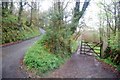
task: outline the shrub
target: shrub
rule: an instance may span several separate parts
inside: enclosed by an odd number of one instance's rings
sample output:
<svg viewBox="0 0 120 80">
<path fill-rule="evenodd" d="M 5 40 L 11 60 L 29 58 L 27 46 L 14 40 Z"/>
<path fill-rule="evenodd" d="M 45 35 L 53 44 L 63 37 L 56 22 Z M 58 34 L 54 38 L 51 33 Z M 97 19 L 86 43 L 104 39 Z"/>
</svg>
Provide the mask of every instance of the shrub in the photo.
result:
<svg viewBox="0 0 120 80">
<path fill-rule="evenodd" d="M 52 70 L 57 68 L 61 65 L 60 64 L 64 62 L 64 59 L 59 56 L 56 56 L 56 55 L 49 52 L 48 51 L 48 50 L 44 48 L 41 44 L 42 40 L 40 40 L 36 43 L 35 44 L 35 45 L 30 48 L 29 49 L 25 55 L 24 60 L 25 65 L 29 68 L 27 69 L 35 69 L 41 72 L 42 73 L 44 73 L 50 70 Z"/>
<path fill-rule="evenodd" d="M 34 29 L 30 28 L 26 26 L 27 27 L 22 27 L 22 28 L 21 32 L 16 25 L 16 28 L 15 26 L 13 27 L 9 27 L 3 26 L 2 40 L 2 44 L 7 43 L 14 42 L 20 40 L 25 40 L 25 39 L 39 35 L 40 33 L 37 27 L 34 27 Z"/>
<path fill-rule="evenodd" d="M 117 70 L 120 71 L 120 62 L 118 65 L 112 61 L 113 60 L 109 57 L 105 59 L 100 59 L 102 60 L 108 64 L 112 65 L 112 66 L 116 67 Z"/>
<path fill-rule="evenodd" d="M 25 19 L 24 17 L 22 20 L 22 24 L 23 22 L 22 26 L 18 27 L 17 17 L 18 19 L 18 17 L 12 14 L 4 14 L 7 16 L 3 16 L 2 19 L 2 23 L 0 25 L 2 25 L 2 35 L 1 33 L 2 39 L 2 44 L 7 43 L 14 42 L 19 40 L 23 40 L 28 38 L 36 36 L 40 34 L 38 27 L 37 27 L 33 25 L 30 26 L 32 27 L 28 27 L 24 24 L 26 20 Z M 9 13 L 9 11 L 5 11 L 5 13 Z"/>
</svg>

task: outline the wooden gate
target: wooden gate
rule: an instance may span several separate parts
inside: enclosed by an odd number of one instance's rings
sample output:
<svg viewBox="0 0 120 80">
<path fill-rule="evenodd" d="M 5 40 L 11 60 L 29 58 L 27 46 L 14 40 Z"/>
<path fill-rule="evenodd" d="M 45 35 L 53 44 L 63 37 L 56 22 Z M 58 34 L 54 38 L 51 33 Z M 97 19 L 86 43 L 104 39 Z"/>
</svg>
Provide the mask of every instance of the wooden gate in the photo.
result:
<svg viewBox="0 0 120 80">
<path fill-rule="evenodd" d="M 81 41 L 80 54 L 82 54 L 95 55 L 101 57 L 101 47 L 102 43 L 90 43 L 83 41 Z"/>
</svg>

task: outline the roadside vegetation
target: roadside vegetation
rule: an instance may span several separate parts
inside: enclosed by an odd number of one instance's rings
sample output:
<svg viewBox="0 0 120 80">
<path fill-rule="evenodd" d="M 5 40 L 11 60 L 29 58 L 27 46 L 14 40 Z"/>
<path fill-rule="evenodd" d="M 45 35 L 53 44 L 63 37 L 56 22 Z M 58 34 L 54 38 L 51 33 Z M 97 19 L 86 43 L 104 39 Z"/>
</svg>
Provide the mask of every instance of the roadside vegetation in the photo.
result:
<svg viewBox="0 0 120 80">
<path fill-rule="evenodd" d="M 118 0 L 111 1 L 113 0 L 110 1 L 112 2 L 108 3 L 105 1 L 101 2 L 100 0 L 100 3 L 98 5 L 100 8 L 99 18 L 100 24 L 100 29 L 99 27 L 100 33 L 100 39 L 103 44 L 102 47 L 103 45 L 102 50 L 102 56 L 101 56 L 103 61 L 107 63 L 117 67 L 118 71 L 120 71 L 120 27 L 119 29 L 120 23 L 120 14 L 119 16 L 120 10 L 120 1 Z"/>
<path fill-rule="evenodd" d="M 44 35 L 44 37 L 43 35 L 39 41 L 38 41 L 31 47 L 29 49 L 26 53 L 24 58 L 24 62 L 28 69 L 29 70 L 34 69 L 36 72 L 36 74 L 40 75 L 40 76 L 45 74 L 46 73 L 55 69 L 59 68 L 61 64 L 63 64 L 66 60 L 70 58 L 73 52 L 74 52 L 76 51 L 78 46 L 77 42 L 73 41 L 74 43 L 71 44 L 71 47 L 72 53 L 65 53 L 63 52 L 65 51 L 60 51 L 64 53 L 65 54 L 63 55 L 59 54 L 61 53 L 54 53 L 54 54 L 47 48 L 46 47 L 44 44 L 44 40 L 45 42 L 46 35 Z"/>
<path fill-rule="evenodd" d="M 98 15 L 99 19 L 98 24 L 100 24 L 95 27 L 100 27 L 96 30 L 91 29 L 91 31 L 87 33 L 88 32 L 81 32 L 84 31 L 89 31 L 88 26 L 84 20 L 84 14 L 91 0 L 83 0 L 85 1 L 81 4 L 80 0 L 76 0 L 72 3 L 76 2 L 75 3 L 70 10 L 69 4 L 71 4 L 72 0 L 68 0 L 68 2 L 59 0 L 54 0 L 51 2 L 52 4 L 47 11 L 42 11 L 41 4 L 41 3 L 45 1 L 40 0 L 40 2 L 36 0 L 32 0 L 31 2 L 23 0 L 20 0 L 20 2 L 15 2 L 11 0 L 11 2 L 2 2 L 2 5 L 0 11 L 3 14 L 0 14 L 0 19 L 1 17 L 0 23 L 1 21 L 0 26 L 2 26 L 2 34 L 0 34 L 2 37 L 2 41 L 0 41 L 0 44 L 2 44 L 19 41 L 19 40 L 23 40 L 40 35 L 40 28 L 44 29 L 46 31 L 42 35 L 39 41 L 38 41 L 31 47 L 28 50 L 25 54 L 23 61 L 28 70 L 30 70 L 35 69 L 40 75 L 48 72 L 55 69 L 59 68 L 61 64 L 62 64 L 69 58 L 70 58 L 73 53 L 75 53 L 79 45 L 80 40 L 80 36 L 83 35 L 84 38 L 83 41 L 86 41 L 89 45 L 95 49 L 94 51 L 98 54 L 99 58 L 105 62 L 114 66 L 120 71 L 120 27 L 119 29 L 120 23 L 120 14 L 119 16 L 120 10 L 120 1 L 118 0 L 109 0 L 112 2 L 108 3 L 102 0 L 98 4 L 100 10 Z M 100 45 L 95 47 L 93 46 L 100 42 Z M 82 21 L 79 19 L 83 19 Z"/>
<path fill-rule="evenodd" d="M 0 34 L 2 37 L 2 41 L 1 39 L 0 44 L 10 43 L 11 42 L 15 42 L 21 40 L 23 40 L 33 37 L 40 35 L 39 27 L 40 25 L 38 26 L 39 23 L 37 22 L 39 21 L 37 17 L 36 16 L 38 15 L 32 15 L 36 13 L 37 9 L 34 9 L 32 8 L 33 6 L 28 6 L 32 9 L 30 10 L 25 10 L 27 9 L 23 7 L 30 5 L 29 4 L 30 3 L 24 2 L 14 2 L 10 1 L 12 2 L 2 2 L 2 6 L 0 10 L 2 12 L 0 16 L 1 17 L 0 22 L 1 22 L 0 24 L 2 27 L 2 31 L 1 29 L 2 33 Z M 14 6 L 17 5 L 18 5 L 19 8 L 17 9 L 18 8 Z M 32 3 L 31 5 L 34 4 L 36 3 Z M 37 5 L 33 5 L 35 6 Z"/>
<path fill-rule="evenodd" d="M 31 69 L 37 69 L 39 73 L 47 73 L 49 71 L 53 70 L 57 68 L 63 63 L 70 57 L 71 57 L 72 53 L 73 53 L 77 50 L 78 44 L 78 42 L 76 38 L 77 33 L 74 34 L 75 30 L 74 31 L 70 29 L 72 28 L 74 24 L 72 23 L 67 23 L 63 20 L 63 16 L 64 14 L 62 2 L 54 2 L 53 6 L 46 14 L 47 17 L 44 19 L 49 23 L 45 25 L 44 28 L 46 32 L 43 36 L 34 46 L 29 49 L 24 58 L 24 62 L 27 67 Z"/>
</svg>

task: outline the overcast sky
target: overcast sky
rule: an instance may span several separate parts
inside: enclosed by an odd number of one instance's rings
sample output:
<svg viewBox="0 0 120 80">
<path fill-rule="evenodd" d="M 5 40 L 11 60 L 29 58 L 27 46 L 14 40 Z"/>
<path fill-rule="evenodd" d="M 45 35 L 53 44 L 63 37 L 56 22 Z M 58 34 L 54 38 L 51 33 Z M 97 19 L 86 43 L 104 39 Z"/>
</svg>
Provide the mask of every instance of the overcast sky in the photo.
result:
<svg viewBox="0 0 120 80">
<path fill-rule="evenodd" d="M 90 4 L 87 9 L 87 11 L 86 11 L 84 16 L 85 18 L 85 20 L 88 26 L 93 27 L 96 29 L 98 28 L 99 22 L 98 18 L 98 14 L 100 10 L 98 6 L 97 7 L 97 3 L 100 1 L 98 0 L 91 0 Z"/>
</svg>

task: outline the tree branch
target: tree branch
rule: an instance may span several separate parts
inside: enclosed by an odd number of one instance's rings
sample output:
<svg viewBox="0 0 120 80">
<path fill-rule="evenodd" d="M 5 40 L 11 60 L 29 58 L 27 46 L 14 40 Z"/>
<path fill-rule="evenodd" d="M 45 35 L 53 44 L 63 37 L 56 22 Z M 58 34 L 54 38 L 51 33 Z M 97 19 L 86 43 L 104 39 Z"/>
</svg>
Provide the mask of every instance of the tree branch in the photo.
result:
<svg viewBox="0 0 120 80">
<path fill-rule="evenodd" d="M 82 17 L 88 6 L 91 0 L 85 0 L 82 8 L 82 11 L 79 12 L 79 19 Z"/>
<path fill-rule="evenodd" d="M 65 6 L 62 11 L 64 11 L 66 7 L 67 7 L 70 0 L 69 0 Z"/>
</svg>

